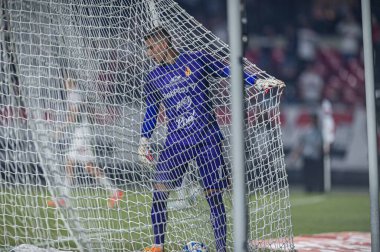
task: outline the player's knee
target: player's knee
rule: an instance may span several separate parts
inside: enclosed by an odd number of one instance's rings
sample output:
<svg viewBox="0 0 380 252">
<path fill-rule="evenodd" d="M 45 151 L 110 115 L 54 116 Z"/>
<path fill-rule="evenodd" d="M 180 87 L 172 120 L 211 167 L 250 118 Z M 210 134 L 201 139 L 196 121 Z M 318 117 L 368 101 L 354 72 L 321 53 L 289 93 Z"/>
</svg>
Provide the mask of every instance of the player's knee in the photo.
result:
<svg viewBox="0 0 380 252">
<path fill-rule="evenodd" d="M 162 183 L 156 183 L 153 185 L 154 189 L 154 190 L 159 191 L 165 192 L 169 190 L 168 189 L 167 185 L 166 185 Z"/>
<path fill-rule="evenodd" d="M 92 163 L 89 163 L 85 165 L 85 168 L 88 173 L 94 176 L 101 176 L 100 171 L 99 171 L 96 169 L 95 168 Z"/>
<path fill-rule="evenodd" d="M 86 172 L 90 173 L 91 175 L 93 172 L 93 170 L 91 166 L 87 165 L 85 167 Z"/>
</svg>

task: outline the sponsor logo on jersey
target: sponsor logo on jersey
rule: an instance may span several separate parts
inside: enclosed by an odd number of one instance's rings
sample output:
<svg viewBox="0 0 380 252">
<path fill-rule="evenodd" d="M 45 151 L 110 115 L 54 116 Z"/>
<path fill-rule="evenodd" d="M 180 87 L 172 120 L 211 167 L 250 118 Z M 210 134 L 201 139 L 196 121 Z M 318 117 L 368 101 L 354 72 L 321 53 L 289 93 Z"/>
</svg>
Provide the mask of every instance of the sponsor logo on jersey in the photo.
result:
<svg viewBox="0 0 380 252">
<path fill-rule="evenodd" d="M 188 77 L 191 75 L 191 69 L 187 66 L 186 65 L 185 72 L 185 76 Z"/>
<path fill-rule="evenodd" d="M 186 112 L 181 115 L 177 118 L 176 119 L 177 127 L 178 129 L 183 128 L 187 128 L 192 126 L 193 125 L 196 118 L 196 114 L 194 110 L 190 111 L 192 112 Z"/>
</svg>

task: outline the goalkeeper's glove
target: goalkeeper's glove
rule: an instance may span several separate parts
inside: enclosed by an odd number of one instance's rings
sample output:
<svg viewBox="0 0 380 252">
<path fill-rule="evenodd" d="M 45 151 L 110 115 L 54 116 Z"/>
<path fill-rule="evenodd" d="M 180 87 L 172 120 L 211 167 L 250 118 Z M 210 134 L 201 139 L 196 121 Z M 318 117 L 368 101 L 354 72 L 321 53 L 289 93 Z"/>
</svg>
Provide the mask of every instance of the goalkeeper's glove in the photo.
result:
<svg viewBox="0 0 380 252">
<path fill-rule="evenodd" d="M 269 79 L 257 79 L 254 85 L 255 88 L 260 91 L 269 89 L 275 87 L 283 87 L 285 86 L 284 82 L 281 81 L 277 79 L 271 78 L 267 78 Z"/>
<path fill-rule="evenodd" d="M 143 164 L 149 166 L 149 167 L 153 166 L 154 163 L 154 159 L 150 151 L 150 148 L 149 139 L 145 137 L 142 137 L 140 140 L 138 151 L 139 159 Z"/>
</svg>

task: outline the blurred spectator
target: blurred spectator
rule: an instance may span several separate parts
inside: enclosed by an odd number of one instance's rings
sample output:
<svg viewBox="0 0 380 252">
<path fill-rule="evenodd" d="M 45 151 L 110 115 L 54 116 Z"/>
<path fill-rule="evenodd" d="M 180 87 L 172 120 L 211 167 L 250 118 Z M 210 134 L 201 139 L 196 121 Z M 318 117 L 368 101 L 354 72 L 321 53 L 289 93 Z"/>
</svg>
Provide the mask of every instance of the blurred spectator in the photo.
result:
<svg viewBox="0 0 380 252">
<path fill-rule="evenodd" d="M 227 20 L 220 17 L 217 17 L 210 20 L 210 24 L 214 27 L 213 31 L 215 35 L 223 41 L 227 43 L 228 41 L 228 33 L 226 28 L 227 26 L 226 21 Z"/>
<path fill-rule="evenodd" d="M 373 37 L 372 37 L 374 45 L 377 46 L 375 45 L 379 46 L 380 44 L 380 24 L 376 16 L 374 14 L 372 17 L 372 32 Z"/>
<path fill-rule="evenodd" d="M 302 62 L 302 66 L 315 61 L 317 53 L 317 46 L 319 39 L 317 34 L 310 25 L 309 20 L 305 17 L 301 17 L 301 21 L 300 22 L 301 24 L 297 32 L 298 43 L 297 52 L 300 61 Z"/>
<path fill-rule="evenodd" d="M 245 53 L 245 56 L 249 61 L 255 63 L 253 64 L 258 64 L 261 56 L 260 57 L 261 49 L 256 47 L 250 46 L 249 45 Z"/>
<path fill-rule="evenodd" d="M 275 49 L 275 43 L 277 40 L 276 38 L 277 34 L 275 31 L 273 26 L 269 25 L 265 25 L 263 28 L 263 35 L 261 39 L 261 51 L 260 56 L 261 56 L 259 61 L 260 63 L 260 67 L 264 69 L 268 69 L 268 71 L 272 68 L 275 63 L 274 61 L 273 63 L 272 51 L 274 47 Z"/>
<path fill-rule="evenodd" d="M 334 27 L 335 29 L 335 22 L 337 18 L 337 10 L 336 1 L 326 0 L 316 0 L 318 1 L 313 1 L 313 3 L 311 7 L 311 15 L 313 22 L 313 24 L 316 29 L 319 33 L 326 34 L 330 33 L 335 32 Z"/>
<path fill-rule="evenodd" d="M 291 57 L 295 58 L 296 56 L 295 54 L 297 50 L 297 32 L 295 26 L 291 24 L 287 24 L 285 27 L 284 31 L 284 35 L 286 39 L 286 49 L 288 53 L 288 56 Z"/>
<path fill-rule="evenodd" d="M 345 59 L 348 60 L 358 56 L 360 47 L 361 41 L 360 42 L 362 32 L 361 29 L 360 25 L 356 20 L 352 13 L 348 13 L 342 21 L 338 23 L 337 28 L 337 32 L 342 35 L 341 39 L 340 50 Z"/>
<path fill-rule="evenodd" d="M 373 14 L 372 21 L 372 25 L 373 41 L 375 57 L 374 61 L 375 67 L 375 81 L 377 84 L 377 88 L 380 89 L 380 70 L 379 72 L 380 66 L 380 23 L 378 19 L 379 18 L 374 15 Z"/>
<path fill-rule="evenodd" d="M 284 98 L 285 102 L 319 103 L 322 98 L 329 98 L 333 104 L 339 103 L 344 105 L 355 106 L 364 102 L 362 96 L 364 80 L 362 62 L 363 55 L 361 43 L 361 19 L 360 1 L 354 0 L 314 0 L 310 1 L 294 0 L 289 0 L 284 4 L 278 0 L 259 1 L 255 0 L 246 0 L 246 8 L 250 41 L 246 53 L 246 57 L 260 68 L 272 75 L 285 81 L 287 85 Z M 189 13 L 197 19 L 221 39 L 227 41 L 228 36 L 226 26 L 227 17 L 225 12 L 226 2 L 217 0 L 205 1 L 178 0 L 179 4 L 184 6 Z M 380 47 L 380 27 L 375 13 L 373 17 L 373 32 L 374 50 Z M 378 13 L 380 9 L 374 4 L 373 12 Z M 380 71 L 374 71 L 379 76 Z M 254 11 L 255 15 L 248 15 Z"/>
<path fill-rule="evenodd" d="M 322 93 L 324 85 L 324 82 L 321 76 L 321 72 L 318 72 L 317 64 L 313 63 L 309 63 L 301 74 L 298 80 L 298 83 L 299 93 L 302 101 L 308 104 L 313 105 L 318 104 L 320 101 L 322 97 Z"/>
<path fill-rule="evenodd" d="M 325 86 L 324 93 L 324 97 L 333 103 L 339 103 L 339 102 L 341 98 L 341 91 L 344 84 L 336 75 L 332 75 L 332 76 L 328 78 Z"/>
</svg>

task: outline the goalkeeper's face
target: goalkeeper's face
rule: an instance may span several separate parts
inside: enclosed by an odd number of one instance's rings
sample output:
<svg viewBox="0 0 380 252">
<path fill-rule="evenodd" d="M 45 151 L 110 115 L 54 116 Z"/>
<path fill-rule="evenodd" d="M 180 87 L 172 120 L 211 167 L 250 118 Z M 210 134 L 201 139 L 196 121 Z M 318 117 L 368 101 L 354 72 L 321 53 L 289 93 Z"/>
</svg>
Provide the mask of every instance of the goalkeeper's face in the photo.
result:
<svg viewBox="0 0 380 252">
<path fill-rule="evenodd" d="M 152 37 L 145 40 L 145 43 L 148 57 L 152 59 L 155 63 L 160 64 L 166 63 L 167 56 L 169 47 L 167 41 L 164 39 L 158 40 Z"/>
</svg>

